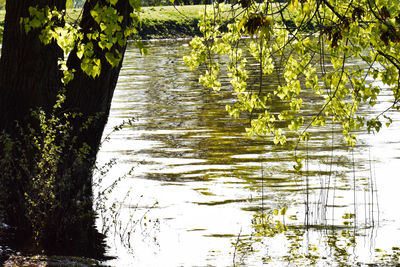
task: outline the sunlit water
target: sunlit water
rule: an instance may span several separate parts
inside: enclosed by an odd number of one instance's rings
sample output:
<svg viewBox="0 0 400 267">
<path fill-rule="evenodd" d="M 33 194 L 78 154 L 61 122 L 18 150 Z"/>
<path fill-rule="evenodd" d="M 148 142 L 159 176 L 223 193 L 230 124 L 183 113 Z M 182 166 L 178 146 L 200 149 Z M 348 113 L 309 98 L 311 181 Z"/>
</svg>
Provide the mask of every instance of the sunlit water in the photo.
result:
<svg viewBox="0 0 400 267">
<path fill-rule="evenodd" d="M 397 206 L 400 186 L 399 172 L 400 126 L 395 120 L 400 118 L 397 112 L 390 113 L 395 122 L 389 129 L 384 129 L 378 135 L 359 134 L 359 146 L 353 150 L 345 146 L 338 128 L 334 125 L 312 131 L 313 140 L 298 150 L 309 157 L 306 163 L 307 174 L 299 175 L 293 172 L 293 145 L 285 147 L 274 146 L 270 139 L 247 138 L 244 128 L 248 126 L 248 119 L 234 120 L 227 115 L 224 105 L 233 103 L 234 98 L 227 87 L 217 94 L 198 85 L 198 73 L 193 73 L 184 65 L 182 57 L 190 51 L 187 42 L 149 42 L 150 56 L 141 56 L 133 46 L 128 49 L 115 93 L 106 134 L 125 119 L 135 118 L 133 125 L 112 134 L 99 153 L 100 165 L 115 157 L 117 162 L 102 182 L 108 184 L 134 167 L 133 172 L 120 182 L 109 199 L 118 199 L 121 208 L 118 217 L 121 228 L 109 236 L 109 254 L 118 258 L 105 263 L 116 266 L 231 266 L 235 263 L 249 266 L 272 265 L 307 265 L 314 262 L 320 265 L 344 263 L 350 264 L 376 262 L 375 249 L 389 250 L 400 245 L 400 211 Z M 316 101 L 310 101 L 304 105 L 312 115 L 320 107 Z M 383 97 L 376 107 L 376 113 L 388 106 L 389 97 Z M 267 214 L 272 222 L 268 224 L 253 219 Z M 287 230 L 279 233 L 279 222 L 287 226 Z M 125 242 L 123 246 L 119 237 L 121 231 Z M 282 208 L 287 208 L 286 215 L 280 215 Z M 278 215 L 272 215 L 277 209 Z"/>
</svg>

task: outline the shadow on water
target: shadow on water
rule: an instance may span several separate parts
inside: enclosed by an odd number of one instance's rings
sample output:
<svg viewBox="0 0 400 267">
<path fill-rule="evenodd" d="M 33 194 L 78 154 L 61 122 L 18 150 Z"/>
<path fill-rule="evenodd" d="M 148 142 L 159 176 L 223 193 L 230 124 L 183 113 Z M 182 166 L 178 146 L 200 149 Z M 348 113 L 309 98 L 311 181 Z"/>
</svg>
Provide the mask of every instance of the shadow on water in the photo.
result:
<svg viewBox="0 0 400 267">
<path fill-rule="evenodd" d="M 118 158 L 120 163 L 112 175 L 116 175 L 135 164 L 134 173 L 122 182 L 118 198 L 129 187 L 140 202 L 133 211 L 127 202 L 122 213 L 135 214 L 146 213 L 147 218 L 159 219 L 158 231 L 153 234 L 157 244 L 138 235 L 133 240 L 134 255 L 124 252 L 118 244 L 110 245 L 119 258 L 110 265 L 158 265 L 162 263 L 172 266 L 214 265 L 223 266 L 242 263 L 247 266 L 258 266 L 262 263 L 274 265 L 285 263 L 323 264 L 375 262 L 382 243 L 379 237 L 393 230 L 397 237 L 399 228 L 388 227 L 398 220 L 392 209 L 387 207 L 390 184 L 395 181 L 392 171 L 396 164 L 396 151 L 400 150 L 400 140 L 391 136 L 398 128 L 379 137 L 359 133 L 359 145 L 352 150 L 344 143 L 339 125 L 329 123 L 323 128 L 315 128 L 310 132 L 311 140 L 296 151 L 306 157 L 305 171 L 299 174 L 294 171 L 295 138 L 289 136 L 287 146 L 275 146 L 270 139 L 245 136 L 244 129 L 249 123 L 249 118 L 245 116 L 235 120 L 226 115 L 225 105 L 234 103 L 235 97 L 228 88 L 229 82 L 227 78 L 222 79 L 223 88 L 217 94 L 198 85 L 198 73 L 191 73 L 184 64 L 182 58 L 190 49 L 186 42 L 149 42 L 150 56 L 142 57 L 134 48 L 128 49 L 112 106 L 108 128 L 127 118 L 135 117 L 135 125 L 120 132 L 100 151 L 99 160 L 104 161 L 112 157 Z M 322 104 L 306 92 L 304 106 L 306 114 L 315 114 Z M 378 102 L 376 109 L 383 108 L 384 101 Z M 272 87 L 279 78 L 268 80 Z M 395 249 L 397 245 L 394 239 L 389 245 Z M 393 155 L 386 152 L 389 147 L 394 150 Z M 275 110 L 283 108 L 276 102 Z M 155 201 L 158 205 L 148 211 Z"/>
</svg>

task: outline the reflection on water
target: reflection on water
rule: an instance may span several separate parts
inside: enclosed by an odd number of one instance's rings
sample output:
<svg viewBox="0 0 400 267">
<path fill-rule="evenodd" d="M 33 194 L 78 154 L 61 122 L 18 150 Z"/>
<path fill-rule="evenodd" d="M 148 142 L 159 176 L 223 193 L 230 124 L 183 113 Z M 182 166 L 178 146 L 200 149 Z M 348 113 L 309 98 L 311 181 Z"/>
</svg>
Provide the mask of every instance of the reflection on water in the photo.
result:
<svg viewBox="0 0 400 267">
<path fill-rule="evenodd" d="M 118 259 L 107 263 L 118 266 L 226 266 L 234 263 L 258 266 L 262 263 L 274 265 L 279 262 L 306 263 L 371 262 L 375 260 L 375 249 L 390 249 L 400 245 L 399 211 L 391 206 L 400 186 L 396 175 L 400 145 L 399 129 L 395 126 L 375 136 L 360 133 L 360 146 L 352 150 L 345 146 L 338 128 L 334 125 L 312 131 L 313 139 L 299 150 L 307 156 L 306 172 L 300 175 L 293 172 L 294 143 L 282 147 L 274 146 L 271 140 L 245 137 L 244 129 L 248 124 L 246 117 L 235 121 L 226 114 L 225 105 L 233 102 L 235 98 L 228 89 L 216 93 L 203 88 L 198 84 L 198 74 L 192 73 L 185 67 L 182 58 L 190 49 L 185 42 L 149 42 L 150 55 L 142 58 L 134 47 L 128 49 L 114 98 L 107 131 L 125 119 L 132 117 L 136 119 L 133 127 L 127 127 L 113 135 L 100 151 L 99 162 L 105 162 L 114 156 L 118 162 L 107 177 L 112 180 L 135 166 L 133 174 L 121 181 L 114 196 L 123 202 L 120 218 L 140 221 L 136 226 L 129 249 L 122 247 L 116 238 L 110 237 L 110 254 L 118 255 Z M 319 108 L 318 101 L 308 101 L 306 108 L 311 114 Z M 387 100 L 384 96 L 377 109 L 384 108 Z M 122 198 L 129 189 L 132 193 L 129 199 Z M 397 113 L 393 113 L 394 120 L 399 117 Z M 390 237 L 390 243 L 384 240 Z"/>
</svg>

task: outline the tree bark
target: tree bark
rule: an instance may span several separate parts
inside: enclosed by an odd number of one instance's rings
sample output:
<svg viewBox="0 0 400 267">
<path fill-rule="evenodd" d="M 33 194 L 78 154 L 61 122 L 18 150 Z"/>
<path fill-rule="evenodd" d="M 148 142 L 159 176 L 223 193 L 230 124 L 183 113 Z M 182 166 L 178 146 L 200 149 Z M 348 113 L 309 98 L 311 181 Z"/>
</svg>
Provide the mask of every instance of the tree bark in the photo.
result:
<svg viewBox="0 0 400 267">
<path fill-rule="evenodd" d="M 105 58 L 105 52 L 94 42 L 94 56 L 101 60 L 101 74 L 94 79 L 83 72 L 75 49 L 70 53 L 67 63 L 68 68 L 75 70 L 74 79 L 66 85 L 66 98 L 60 113 L 80 114 L 68 122 L 71 127 L 69 144 L 63 148 L 63 156 L 57 166 L 57 174 L 55 186 L 55 198 L 60 205 L 55 207 L 45 223 L 46 231 L 43 248 L 50 254 L 59 253 L 101 257 L 104 252 L 101 235 L 94 229 L 95 215 L 92 209 L 92 171 L 110 109 L 112 98 L 122 64 L 122 59 L 117 67 L 112 67 Z M 58 61 L 64 54 L 55 42 L 47 45 L 42 44 L 38 37 L 40 30 L 31 30 L 27 35 L 20 23 L 20 18 L 29 17 L 29 7 L 36 5 L 40 8 L 46 6 L 60 10 L 65 9 L 66 0 L 40 0 L 36 1 L 8 0 L 6 6 L 6 12 L 2 51 L 0 62 L 0 134 L 7 134 L 23 145 L 26 140 L 26 134 L 31 128 L 38 129 L 38 123 L 31 117 L 31 111 L 39 108 L 50 114 L 62 86 L 61 79 L 63 73 L 59 70 Z M 25 191 L 31 178 L 28 174 L 23 174 L 21 179 L 10 178 L 16 173 L 21 174 L 21 169 L 4 172 L 0 171 L 0 185 L 6 192 L 0 195 L 4 220 L 7 224 L 17 227 L 19 233 L 23 235 L 31 231 L 24 198 Z M 101 31 L 98 25 L 89 12 L 97 5 L 110 5 L 104 0 L 89 0 L 85 2 L 80 28 L 84 35 L 95 30 Z M 119 0 L 115 8 L 124 18 L 120 25 L 123 31 L 131 22 L 129 14 L 133 11 L 128 0 Z M 82 160 L 77 153 L 84 147 L 88 148 L 87 154 Z M 35 165 L 34 156 L 24 155 L 27 159 L 26 165 Z M 126 44 L 116 47 L 123 57 L 126 48 Z M 6 146 L 3 142 L 0 146 L 0 155 L 4 152 Z M 21 157 L 21 151 L 16 151 L 12 157 Z M 86 37 L 82 42 L 88 42 Z"/>
<path fill-rule="evenodd" d="M 24 28 L 20 23 L 20 19 L 24 17 L 29 17 L 29 7 L 34 4 L 43 7 L 46 5 L 60 9 L 65 8 L 66 0 L 46 1 L 35 1 L 13 0 L 7 1 L 6 8 L 5 24 L 3 36 L 2 49 L 0 63 L 0 129 L 13 133 L 15 125 L 15 121 L 22 121 L 30 115 L 30 110 L 39 107 L 49 110 L 54 102 L 59 89 L 61 85 L 61 75 L 58 65 L 58 60 L 62 55 L 62 50 L 54 43 L 47 45 L 43 45 L 39 39 L 38 36 L 40 30 L 33 30 L 26 35 Z"/>
</svg>

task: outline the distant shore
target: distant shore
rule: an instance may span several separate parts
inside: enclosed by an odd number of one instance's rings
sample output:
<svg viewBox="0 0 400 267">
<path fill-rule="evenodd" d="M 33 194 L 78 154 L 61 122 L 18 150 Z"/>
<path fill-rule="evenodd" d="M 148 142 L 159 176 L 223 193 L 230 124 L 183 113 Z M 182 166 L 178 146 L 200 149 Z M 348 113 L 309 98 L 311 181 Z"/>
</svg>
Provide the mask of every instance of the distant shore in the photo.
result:
<svg viewBox="0 0 400 267">
<path fill-rule="evenodd" d="M 168 39 L 192 37 L 201 34 L 197 25 L 200 18 L 200 12 L 204 11 L 204 5 L 187 5 L 185 6 L 166 6 L 142 7 L 139 16 L 141 19 L 141 25 L 137 26 L 138 34 L 139 38 L 143 40 L 156 39 Z M 81 9 L 68 9 L 67 11 L 69 22 L 75 22 L 79 21 L 82 11 Z M 0 25 L 4 26 L 5 10 L 0 10 Z"/>
</svg>

